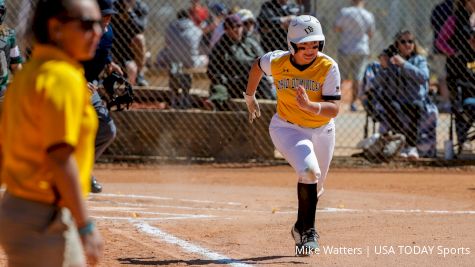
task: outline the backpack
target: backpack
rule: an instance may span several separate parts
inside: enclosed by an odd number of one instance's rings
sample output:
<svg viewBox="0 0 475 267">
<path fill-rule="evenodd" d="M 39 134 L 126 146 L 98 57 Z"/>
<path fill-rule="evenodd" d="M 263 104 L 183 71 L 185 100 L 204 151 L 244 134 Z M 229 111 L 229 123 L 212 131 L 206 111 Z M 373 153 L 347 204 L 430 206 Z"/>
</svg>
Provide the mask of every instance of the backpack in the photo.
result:
<svg viewBox="0 0 475 267">
<path fill-rule="evenodd" d="M 357 144 L 357 147 L 363 149 L 361 155 L 371 163 L 388 163 L 395 157 L 399 154 L 400 150 L 404 147 L 405 143 L 405 137 L 401 134 L 390 134 L 388 133 L 383 135 L 376 133 L 369 137 L 362 140 Z"/>
</svg>

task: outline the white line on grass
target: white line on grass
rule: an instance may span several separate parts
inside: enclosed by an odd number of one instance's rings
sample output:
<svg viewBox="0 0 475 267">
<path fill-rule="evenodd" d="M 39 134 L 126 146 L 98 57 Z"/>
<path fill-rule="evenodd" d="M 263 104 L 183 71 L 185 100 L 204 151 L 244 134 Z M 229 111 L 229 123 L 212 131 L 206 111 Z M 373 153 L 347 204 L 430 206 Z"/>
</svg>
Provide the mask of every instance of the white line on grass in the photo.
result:
<svg viewBox="0 0 475 267">
<path fill-rule="evenodd" d="M 186 253 L 193 253 L 201 255 L 216 262 L 216 264 L 225 264 L 238 267 L 245 266 L 253 266 L 248 264 L 243 263 L 238 260 L 231 259 L 225 256 L 207 249 L 178 238 L 161 230 L 158 228 L 152 226 L 145 222 L 139 222 L 134 224 L 139 230 L 153 236 L 157 237 L 166 242 L 170 244 L 176 245 L 183 249 Z"/>
<path fill-rule="evenodd" d="M 102 193 L 100 194 L 94 195 L 94 198 L 99 197 L 113 197 L 124 198 L 143 199 L 164 200 L 176 200 L 186 202 L 204 203 L 217 204 L 221 204 L 237 206 L 242 205 L 241 203 L 235 202 L 220 202 L 205 200 L 184 199 L 176 199 L 168 197 L 149 196 L 145 195 L 141 195 L 129 194 L 125 195 L 121 194 L 114 194 Z"/>
</svg>

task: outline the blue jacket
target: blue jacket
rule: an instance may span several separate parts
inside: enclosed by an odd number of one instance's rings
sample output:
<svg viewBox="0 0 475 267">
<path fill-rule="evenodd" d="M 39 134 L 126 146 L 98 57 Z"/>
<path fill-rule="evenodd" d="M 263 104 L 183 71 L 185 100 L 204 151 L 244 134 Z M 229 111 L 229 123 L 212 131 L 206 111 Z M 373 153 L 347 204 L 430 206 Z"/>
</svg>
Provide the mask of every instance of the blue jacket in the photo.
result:
<svg viewBox="0 0 475 267">
<path fill-rule="evenodd" d="M 426 58 L 419 55 L 414 55 L 407 60 L 402 67 L 391 64 L 385 70 L 384 67 L 375 79 L 376 86 L 379 87 L 381 93 L 381 97 L 396 101 L 402 104 L 407 103 L 413 103 L 416 101 L 420 101 L 424 102 L 428 99 L 429 79 L 429 70 Z"/>
</svg>

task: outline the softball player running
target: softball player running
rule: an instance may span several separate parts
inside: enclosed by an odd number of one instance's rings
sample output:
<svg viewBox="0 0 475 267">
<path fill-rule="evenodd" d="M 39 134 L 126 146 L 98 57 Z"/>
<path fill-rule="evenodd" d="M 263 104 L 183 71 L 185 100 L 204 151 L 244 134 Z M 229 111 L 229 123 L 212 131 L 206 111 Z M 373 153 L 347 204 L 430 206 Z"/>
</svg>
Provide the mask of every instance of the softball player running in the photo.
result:
<svg viewBox="0 0 475 267">
<path fill-rule="evenodd" d="M 320 23 L 314 16 L 302 15 L 293 19 L 289 25 L 287 39 L 289 51 L 271 51 L 255 61 L 250 71 L 247 88 L 244 95 L 249 113 L 250 123 L 260 116 L 260 110 L 255 95 L 257 86 L 263 75 L 272 75 L 277 91 L 277 112 L 272 118 L 269 129 L 272 140 L 276 147 L 295 170 L 298 177 L 298 213 L 297 220 L 291 231 L 296 244 L 296 254 L 300 256 L 311 255 L 318 247 L 318 235 L 315 228 L 315 215 L 318 198 L 323 192 L 323 186 L 333 154 L 335 142 L 335 126 L 333 118 L 339 113 L 340 87 L 340 76 L 338 66 L 333 59 L 322 53 L 325 39 Z"/>
</svg>

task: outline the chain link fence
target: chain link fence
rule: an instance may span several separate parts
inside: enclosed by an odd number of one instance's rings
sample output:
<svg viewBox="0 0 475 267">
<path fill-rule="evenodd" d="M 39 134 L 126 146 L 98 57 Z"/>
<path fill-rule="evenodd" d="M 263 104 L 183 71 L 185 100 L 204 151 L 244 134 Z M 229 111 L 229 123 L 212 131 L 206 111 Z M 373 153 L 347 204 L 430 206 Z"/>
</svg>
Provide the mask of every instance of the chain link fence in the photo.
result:
<svg viewBox="0 0 475 267">
<path fill-rule="evenodd" d="M 276 49 L 286 50 L 285 28 L 291 15 L 314 14 L 321 22 L 326 39 L 324 52 L 338 61 L 342 75 L 342 103 L 337 123 L 337 140 L 334 156 L 348 157 L 357 155 L 367 147 L 365 156 L 376 162 L 389 160 L 392 155 L 414 157 L 414 148 L 420 158 L 438 159 L 471 157 L 473 142 L 474 95 L 475 42 L 471 39 L 470 14 L 473 10 L 468 1 L 406 0 L 366 0 L 365 7 L 374 17 L 373 31 L 363 13 L 341 9 L 352 5 L 352 0 L 320 0 L 272 1 L 276 8 L 271 12 L 263 10 L 268 1 L 259 0 L 185 1 L 163 0 L 137 0 L 134 7 L 132 0 L 116 0 L 116 8 L 121 14 L 113 15 L 112 24 L 115 35 L 113 59 L 122 66 L 134 88 L 135 102 L 130 110 L 112 113 L 118 129 L 118 137 L 105 153 L 104 157 L 122 160 L 150 158 L 240 162 L 259 161 L 273 161 L 279 157 L 272 144 L 267 130 L 270 119 L 275 111 L 275 87 L 270 79 L 263 79 L 258 90 L 258 98 L 263 110 L 263 117 L 252 125 L 248 124 L 245 104 L 241 98 L 241 93 L 246 87 L 248 71 L 253 60 L 266 52 Z M 5 1 L 8 9 L 6 24 L 16 29 L 21 50 L 25 51 L 30 45 L 27 37 L 28 19 L 35 1 L 30 0 Z M 349 39 L 352 31 L 361 31 L 365 26 L 372 36 L 369 42 L 369 53 L 351 52 L 352 44 L 360 41 Z M 236 40 L 231 36 L 235 20 L 224 28 L 223 19 L 230 13 L 237 14 L 243 26 Z M 399 134 L 404 135 L 406 145 L 393 138 Z M 388 67 L 381 55 L 388 59 Z M 334 26 L 340 26 L 341 33 Z"/>
</svg>

